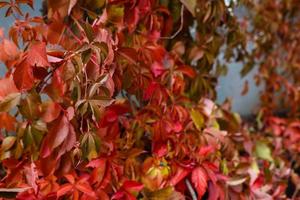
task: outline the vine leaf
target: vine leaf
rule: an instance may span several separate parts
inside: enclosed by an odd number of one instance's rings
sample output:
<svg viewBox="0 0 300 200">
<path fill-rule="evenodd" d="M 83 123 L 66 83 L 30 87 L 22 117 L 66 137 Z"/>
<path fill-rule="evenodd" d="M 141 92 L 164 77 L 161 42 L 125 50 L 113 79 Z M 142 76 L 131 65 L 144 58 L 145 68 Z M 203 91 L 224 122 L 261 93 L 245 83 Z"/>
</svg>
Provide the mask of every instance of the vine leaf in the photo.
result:
<svg viewBox="0 0 300 200">
<path fill-rule="evenodd" d="M 13 77 L 15 84 L 19 90 L 26 90 L 31 89 L 34 83 L 33 69 L 26 60 L 23 60 L 16 68 L 16 69 L 13 74 Z"/>
<path fill-rule="evenodd" d="M 195 17 L 195 10 L 197 3 L 197 1 L 195 0 L 180 0 L 193 16 Z"/>
<path fill-rule="evenodd" d="M 48 62 L 46 50 L 46 44 L 43 42 L 39 42 L 30 46 L 29 50 L 28 51 L 27 58 L 27 62 L 32 66 L 49 67 L 50 65 L 50 63 Z"/>
<path fill-rule="evenodd" d="M 196 167 L 192 172 L 191 179 L 194 186 L 196 190 L 198 195 L 198 199 L 201 199 L 205 192 L 206 192 L 207 186 L 207 181 L 208 179 L 207 174 L 203 167 Z"/>
</svg>

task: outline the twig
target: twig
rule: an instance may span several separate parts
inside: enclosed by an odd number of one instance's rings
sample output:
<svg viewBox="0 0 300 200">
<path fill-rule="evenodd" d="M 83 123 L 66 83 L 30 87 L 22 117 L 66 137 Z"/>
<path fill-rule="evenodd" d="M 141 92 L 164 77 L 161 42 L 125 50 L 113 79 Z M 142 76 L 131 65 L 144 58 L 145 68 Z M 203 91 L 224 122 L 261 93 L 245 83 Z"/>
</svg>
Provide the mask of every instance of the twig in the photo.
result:
<svg viewBox="0 0 300 200">
<path fill-rule="evenodd" d="M 184 5 L 182 5 L 181 8 L 181 17 L 180 26 L 179 28 L 172 36 L 168 37 L 161 37 L 158 39 L 174 39 L 181 31 L 183 27 L 184 21 L 183 14 L 184 16 Z"/>
<path fill-rule="evenodd" d="M 185 183 L 191 195 L 192 199 L 193 200 L 197 200 L 197 196 L 196 193 L 193 188 L 189 180 L 187 179 L 185 179 Z"/>
<path fill-rule="evenodd" d="M 54 70 L 49 71 L 45 78 L 46 79 L 44 79 L 37 85 L 36 89 L 37 93 L 38 93 L 42 92 L 46 84 L 50 79 L 53 75 L 54 73 L 61 65 L 57 65 L 52 69 Z"/>
</svg>

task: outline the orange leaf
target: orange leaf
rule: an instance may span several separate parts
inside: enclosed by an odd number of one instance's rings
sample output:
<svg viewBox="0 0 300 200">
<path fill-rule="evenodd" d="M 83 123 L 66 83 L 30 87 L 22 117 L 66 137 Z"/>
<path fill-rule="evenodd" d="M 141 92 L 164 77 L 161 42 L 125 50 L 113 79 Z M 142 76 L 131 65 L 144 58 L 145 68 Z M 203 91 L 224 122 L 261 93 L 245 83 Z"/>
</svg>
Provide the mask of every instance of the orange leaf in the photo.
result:
<svg viewBox="0 0 300 200">
<path fill-rule="evenodd" d="M 71 192 L 73 188 L 73 185 L 69 184 L 64 184 L 64 186 L 63 184 L 57 192 L 57 196 L 58 198 L 62 196 L 66 195 L 66 194 Z"/>
<path fill-rule="evenodd" d="M 43 110 L 42 119 L 47 123 L 51 122 L 59 117 L 60 111 L 61 113 L 61 108 L 59 104 L 55 102 L 48 102 L 44 104 L 43 103 L 42 110 Z"/>
<path fill-rule="evenodd" d="M 43 42 L 39 42 L 30 46 L 29 51 L 28 49 L 27 61 L 30 65 L 34 66 L 49 67 L 50 65 L 50 63 L 48 62 L 46 50 L 46 44 Z"/>
<path fill-rule="evenodd" d="M 24 60 L 17 66 L 15 72 L 14 70 L 13 78 L 16 85 L 19 90 L 26 90 L 31 89 L 34 83 L 33 71 L 32 67 L 28 64 L 26 60 Z"/>
<path fill-rule="evenodd" d="M 176 185 L 187 176 L 190 172 L 191 171 L 187 169 L 179 166 L 178 165 L 175 171 L 176 173 L 174 174 L 170 180 L 170 182 L 169 182 L 171 186 L 175 186 Z"/>
<path fill-rule="evenodd" d="M 16 87 L 14 82 L 12 78 L 3 78 L 5 79 L 0 79 L 0 100 L 4 99 L 7 95 L 18 92 L 18 89 Z"/>
<path fill-rule="evenodd" d="M 61 72 L 58 70 L 56 70 L 53 75 L 52 81 L 45 89 L 45 90 L 50 97 L 54 100 L 56 100 L 63 96 L 63 95 L 65 91 L 65 85 L 63 80 L 61 76 Z"/>
<path fill-rule="evenodd" d="M 17 58 L 19 58 L 18 57 L 20 53 L 16 45 L 12 42 L 6 39 L 4 39 L 0 44 L 1 53 L 0 54 L 0 61 L 6 62 L 9 61 L 13 60 Z"/>
<path fill-rule="evenodd" d="M 75 186 L 76 188 L 77 189 L 82 192 L 86 194 L 87 195 L 92 196 L 90 197 L 94 197 L 96 196 L 94 191 L 93 190 L 87 182 L 83 182 L 79 181 L 80 182 L 77 182 Z"/>
<path fill-rule="evenodd" d="M 9 113 L 0 113 L 0 129 L 4 128 L 8 131 L 14 131 L 15 129 L 15 127 L 16 119 L 8 114 Z"/>
<path fill-rule="evenodd" d="M 67 174 L 63 176 L 70 182 L 68 183 L 74 184 L 75 183 L 75 179 L 73 175 L 71 174 Z"/>
<path fill-rule="evenodd" d="M 41 152 L 42 157 L 44 157 L 44 158 L 50 155 L 54 149 L 55 148 L 62 144 L 67 137 L 69 132 L 69 122 L 66 116 L 65 115 L 61 115 L 59 118 L 54 121 L 53 122 L 47 135 L 42 145 Z"/>
</svg>

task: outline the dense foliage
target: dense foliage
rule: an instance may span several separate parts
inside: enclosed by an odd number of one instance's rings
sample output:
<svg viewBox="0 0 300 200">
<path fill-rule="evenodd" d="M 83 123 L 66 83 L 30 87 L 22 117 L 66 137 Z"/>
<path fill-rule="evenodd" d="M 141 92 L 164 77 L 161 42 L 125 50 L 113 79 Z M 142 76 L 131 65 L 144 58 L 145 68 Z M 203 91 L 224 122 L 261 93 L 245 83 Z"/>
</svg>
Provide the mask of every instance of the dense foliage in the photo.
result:
<svg viewBox="0 0 300 200">
<path fill-rule="evenodd" d="M 0 30 L 0 59 L 6 66 L 6 75 L 0 79 L 0 121 L 1 136 L 0 195 L 6 197 L 17 195 L 16 199 L 114 199 L 118 200 L 151 199 L 166 200 L 195 199 L 285 199 L 288 182 L 296 185 L 300 179 L 292 169 L 297 160 L 295 153 L 300 151 L 298 144 L 300 125 L 295 119 L 285 119 L 273 116 L 271 112 L 278 104 L 266 104 L 277 95 L 277 85 L 287 87 L 283 95 L 291 108 L 293 116 L 297 116 L 298 95 L 297 78 L 297 33 L 291 29 L 297 29 L 299 9 L 298 1 L 286 0 L 277 4 L 272 1 L 241 1 L 239 6 L 246 7 L 250 11 L 243 19 L 235 17 L 233 10 L 236 5 L 232 1 L 229 6 L 222 0 L 51 0 L 45 1 L 44 17 L 32 17 L 20 9 L 23 5 L 34 7 L 31 0 L 0 1 L 0 8 L 6 10 L 6 16 L 15 16 L 15 22 L 8 31 L 10 41 Z M 261 71 L 259 78 L 266 84 L 266 92 L 262 94 L 263 104 L 256 123 L 244 123 L 236 113 L 230 112 L 230 104 L 216 105 L 214 101 L 217 77 L 225 71 L 226 67 L 219 57 L 222 52 L 227 62 L 234 60 L 245 62 L 244 74 L 258 63 Z M 285 15 L 274 21 L 273 29 L 265 25 L 271 16 L 275 18 L 280 14 Z M 251 52 L 247 47 L 249 40 L 256 44 Z M 299 187 L 291 191 L 295 198 Z M 290 73 L 294 80 L 289 82 Z M 277 9 L 268 9 L 270 5 Z"/>
</svg>

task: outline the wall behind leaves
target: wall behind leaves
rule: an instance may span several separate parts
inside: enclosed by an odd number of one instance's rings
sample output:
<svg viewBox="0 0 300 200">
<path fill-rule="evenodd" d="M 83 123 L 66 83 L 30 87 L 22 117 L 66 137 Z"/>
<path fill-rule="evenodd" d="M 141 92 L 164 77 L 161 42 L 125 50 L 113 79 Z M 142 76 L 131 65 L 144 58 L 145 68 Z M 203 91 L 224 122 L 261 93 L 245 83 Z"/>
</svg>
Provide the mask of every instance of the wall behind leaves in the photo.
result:
<svg viewBox="0 0 300 200">
<path fill-rule="evenodd" d="M 217 103 L 221 103 L 229 97 L 232 101 L 232 111 L 237 112 L 242 116 L 247 115 L 251 115 L 258 108 L 260 100 L 259 99 L 259 95 L 260 87 L 257 87 L 253 79 L 254 75 L 258 72 L 254 69 L 248 74 L 242 78 L 240 75 L 240 71 L 242 68 L 242 64 L 238 63 L 233 63 L 228 66 L 228 70 L 227 75 L 219 77 L 219 80 L 217 88 Z M 247 94 L 241 95 L 244 88 L 244 85 L 247 80 L 249 89 Z"/>
</svg>

